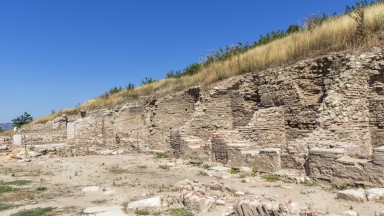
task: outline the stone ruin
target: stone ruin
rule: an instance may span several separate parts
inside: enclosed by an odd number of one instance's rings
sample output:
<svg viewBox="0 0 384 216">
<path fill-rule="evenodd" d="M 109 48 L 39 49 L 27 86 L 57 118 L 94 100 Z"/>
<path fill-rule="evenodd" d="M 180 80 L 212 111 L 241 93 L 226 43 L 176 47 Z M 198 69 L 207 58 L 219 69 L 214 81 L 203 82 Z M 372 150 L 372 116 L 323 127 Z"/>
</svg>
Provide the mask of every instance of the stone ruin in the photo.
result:
<svg viewBox="0 0 384 216">
<path fill-rule="evenodd" d="M 72 148 L 83 148 L 86 154 L 97 148 L 118 149 L 126 151 L 143 151 L 158 150 L 171 152 L 174 156 L 203 161 L 217 161 L 234 167 L 249 166 L 263 172 L 273 172 L 282 169 L 297 169 L 305 171 L 307 175 L 313 178 L 340 183 L 375 185 L 384 185 L 384 56 L 382 48 L 376 47 L 368 51 L 354 51 L 335 53 L 286 66 L 240 75 L 203 87 L 198 86 L 163 96 L 154 95 L 143 97 L 110 110 L 102 110 L 82 112 L 79 116 L 72 115 L 59 117 L 45 124 L 36 124 L 19 130 L 18 136 L 22 135 L 22 142 L 31 144 L 52 143 L 67 143 Z"/>
</svg>

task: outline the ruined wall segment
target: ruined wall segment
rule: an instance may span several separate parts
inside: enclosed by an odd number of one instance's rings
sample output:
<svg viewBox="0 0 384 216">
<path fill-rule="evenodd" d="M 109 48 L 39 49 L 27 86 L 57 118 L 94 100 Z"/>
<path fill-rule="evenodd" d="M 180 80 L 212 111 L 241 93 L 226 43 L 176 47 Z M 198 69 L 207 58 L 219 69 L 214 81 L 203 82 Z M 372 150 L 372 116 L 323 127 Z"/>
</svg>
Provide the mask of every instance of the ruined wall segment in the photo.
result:
<svg viewBox="0 0 384 216">
<path fill-rule="evenodd" d="M 197 88 L 191 88 L 186 91 L 178 92 L 164 97 L 160 97 L 155 100 L 151 111 L 152 116 L 151 116 L 149 128 L 150 132 L 150 142 L 159 146 L 166 147 L 166 139 L 169 135 L 171 131 L 176 130 L 181 130 L 186 123 L 191 120 L 194 112 L 194 104 L 199 100 L 200 94 L 200 88 L 196 87 Z"/>
<path fill-rule="evenodd" d="M 130 146 L 135 149 L 140 149 L 145 148 L 145 144 L 148 139 L 149 135 L 148 125 L 146 124 L 145 105 L 144 101 L 136 101 L 126 104 L 116 113 L 116 117 L 114 121 L 113 129 L 113 134 L 115 137 L 114 143 L 124 146 Z"/>
<path fill-rule="evenodd" d="M 97 145 L 116 149 L 127 146 L 131 150 L 147 150 L 152 149 L 170 151 L 176 156 L 221 162 L 236 166 L 254 166 L 267 173 L 283 168 L 306 169 L 308 175 L 318 178 L 325 176 L 329 179 L 339 179 L 348 178 L 354 181 L 370 181 L 381 184 L 382 180 L 373 171 L 382 172 L 382 148 L 384 142 L 384 59 L 382 48 L 374 48 L 369 51 L 354 51 L 333 53 L 317 58 L 297 62 L 291 65 L 235 76 L 204 87 L 198 86 L 163 96 L 155 94 L 147 96 L 109 110 L 92 111 L 81 117 L 54 120 L 42 125 L 32 125 L 19 132 L 29 142 L 66 142 L 78 145 Z M 367 174 L 370 179 L 359 179 L 358 174 Z M 345 172 L 350 168 L 357 172 Z"/>
<path fill-rule="evenodd" d="M 369 103 L 369 112 L 371 136 L 372 147 L 379 147 L 383 145 L 384 135 L 384 56 L 381 50 L 377 50 L 377 53 L 373 55 L 371 54 L 364 64 L 367 69 L 367 73 L 369 73 L 369 78 L 368 82 L 369 86 L 369 91 L 370 93 L 368 97 Z"/>
<path fill-rule="evenodd" d="M 18 133 L 21 134 L 20 139 L 16 144 L 22 144 L 26 143 L 31 144 L 58 143 L 60 143 L 65 141 L 67 137 L 67 125 L 68 119 L 66 115 L 64 115 L 51 120 L 44 124 L 35 124 L 19 129 Z"/>
</svg>

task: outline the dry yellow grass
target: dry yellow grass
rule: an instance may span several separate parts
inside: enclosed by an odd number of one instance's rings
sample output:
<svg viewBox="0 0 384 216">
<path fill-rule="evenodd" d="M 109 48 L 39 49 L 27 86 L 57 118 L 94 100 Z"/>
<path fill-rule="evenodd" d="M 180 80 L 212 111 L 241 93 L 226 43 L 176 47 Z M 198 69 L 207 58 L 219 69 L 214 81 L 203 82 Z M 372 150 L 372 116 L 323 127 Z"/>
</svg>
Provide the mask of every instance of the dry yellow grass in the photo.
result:
<svg viewBox="0 0 384 216">
<path fill-rule="evenodd" d="M 74 108 L 76 109 L 65 109 L 50 115 L 37 119 L 36 119 L 29 124 L 34 124 L 45 123 L 55 118 L 63 115 L 64 114 L 70 115 L 78 113 L 80 109 L 78 108 Z"/>
<path fill-rule="evenodd" d="M 373 34 L 366 40 L 357 44 L 353 39 L 356 33 L 357 23 L 351 16 L 345 15 L 327 20 L 313 30 L 302 31 L 292 34 L 268 44 L 251 49 L 244 53 L 225 61 L 216 62 L 204 68 L 198 73 L 191 76 L 186 76 L 179 78 L 173 78 L 160 80 L 131 90 L 126 90 L 112 95 L 108 97 L 103 97 L 90 100 L 80 106 L 81 109 L 90 110 L 88 109 L 110 108 L 116 105 L 129 101 L 138 96 L 149 95 L 154 93 L 163 94 L 180 90 L 195 85 L 200 85 L 204 86 L 231 76 L 247 72 L 256 72 L 271 67 L 285 64 L 314 55 L 314 53 L 324 53 L 330 51 L 372 46 L 377 41 L 373 35 L 384 30 L 384 4 L 377 4 L 365 8 L 365 21 L 369 29 Z M 43 123 L 60 115 L 67 112 L 73 113 L 77 110 L 71 109 L 36 120 L 32 123 Z"/>
<path fill-rule="evenodd" d="M 0 133 L 1 136 L 12 136 L 16 134 L 17 133 L 12 130 L 9 131 L 7 131 Z"/>
</svg>

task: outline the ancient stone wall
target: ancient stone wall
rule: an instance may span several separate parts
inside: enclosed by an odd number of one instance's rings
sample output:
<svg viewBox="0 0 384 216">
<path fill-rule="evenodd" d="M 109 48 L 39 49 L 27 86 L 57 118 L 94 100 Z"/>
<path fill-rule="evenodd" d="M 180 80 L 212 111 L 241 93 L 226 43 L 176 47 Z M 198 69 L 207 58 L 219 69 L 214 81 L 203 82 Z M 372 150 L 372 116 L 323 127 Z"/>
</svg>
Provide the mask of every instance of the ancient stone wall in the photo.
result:
<svg viewBox="0 0 384 216">
<path fill-rule="evenodd" d="M 269 108 L 257 110 L 254 114 L 248 125 L 244 127 L 241 127 L 238 129 L 240 133 L 244 138 L 252 143 L 256 147 L 266 147 L 264 146 L 273 147 L 280 147 L 286 143 L 286 141 L 284 111 L 282 108 L 276 107 L 272 107 L 274 108 Z"/>
<path fill-rule="evenodd" d="M 22 143 L 34 144 L 55 143 L 60 143 L 66 141 L 67 135 L 67 123 L 68 121 L 67 116 L 63 115 L 52 120 L 44 124 L 35 124 L 19 129 L 18 134 L 22 134 L 21 139 Z M 17 144 L 21 144 L 18 141 Z"/>
<path fill-rule="evenodd" d="M 369 51 L 334 53 L 321 57 L 298 62 L 289 66 L 274 68 L 263 71 L 236 76 L 204 87 L 194 87 L 164 96 L 150 95 L 117 107 L 112 110 L 101 110 L 88 113 L 84 116 L 68 117 L 66 121 L 58 119 L 43 125 L 33 125 L 23 129 L 19 133 L 26 137 L 26 142 L 66 142 L 78 145 L 97 145 L 109 148 L 129 147 L 133 150 L 145 150 L 152 149 L 173 151 L 176 156 L 210 160 L 238 166 L 247 165 L 257 167 L 264 171 L 269 172 L 283 168 L 306 169 L 308 174 L 314 177 L 326 176 L 330 179 L 347 178 L 358 182 L 357 174 L 345 174 L 347 169 L 358 169 L 359 173 L 370 176 L 360 181 L 381 182 L 373 171 L 382 172 L 381 153 L 380 149 L 384 144 L 384 59 L 382 48 L 374 48 Z M 331 152 L 343 152 L 339 155 Z"/>
<path fill-rule="evenodd" d="M 382 163 L 383 157 L 382 158 L 383 149 L 377 149 L 373 156 L 373 160 L 359 159 L 353 158 L 346 156 L 343 149 L 321 149 L 315 148 L 310 151 L 307 167 L 307 174 L 314 178 L 325 180 L 337 184 L 346 184 L 363 185 L 382 186 L 384 183 L 384 167 Z"/>
<path fill-rule="evenodd" d="M 152 113 L 150 124 L 148 127 L 151 137 L 150 142 L 158 145 L 163 147 L 163 148 L 167 146 L 166 142 L 166 138 L 172 130 L 181 130 L 186 123 L 192 119 L 192 115 L 194 111 L 194 105 L 198 100 L 200 96 L 200 88 L 191 88 L 189 90 L 172 94 L 165 97 L 161 97 L 155 100 L 154 104 L 151 111 Z"/>
</svg>

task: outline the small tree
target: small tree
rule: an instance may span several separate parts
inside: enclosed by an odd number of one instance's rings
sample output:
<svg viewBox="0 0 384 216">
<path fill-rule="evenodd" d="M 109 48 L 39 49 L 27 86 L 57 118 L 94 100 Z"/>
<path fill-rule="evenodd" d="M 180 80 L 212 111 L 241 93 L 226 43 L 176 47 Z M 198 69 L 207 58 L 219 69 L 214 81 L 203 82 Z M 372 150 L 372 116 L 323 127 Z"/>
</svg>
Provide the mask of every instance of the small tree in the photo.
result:
<svg viewBox="0 0 384 216">
<path fill-rule="evenodd" d="M 141 80 L 142 85 L 144 85 L 152 83 L 156 81 L 157 80 L 150 78 L 152 77 L 145 77 L 145 78 Z"/>
<path fill-rule="evenodd" d="M 289 34 L 297 32 L 301 30 L 301 27 L 298 25 L 291 25 L 291 27 L 290 25 L 286 31 L 287 34 Z"/>
<path fill-rule="evenodd" d="M 18 127 L 19 128 L 23 125 L 29 123 L 33 121 L 33 117 L 29 114 L 26 112 L 24 112 L 24 114 L 14 119 L 12 119 L 12 124 L 14 127 Z"/>
<path fill-rule="evenodd" d="M 183 75 L 192 75 L 198 73 L 202 67 L 200 66 L 203 66 L 199 63 L 194 63 L 190 65 L 185 68 L 183 72 Z"/>
<path fill-rule="evenodd" d="M 128 83 L 126 86 L 126 89 L 129 90 L 133 90 L 135 87 L 136 86 L 132 83 Z"/>
<path fill-rule="evenodd" d="M 0 133 L 4 132 L 5 131 L 1 126 L 0 129 Z"/>
</svg>

